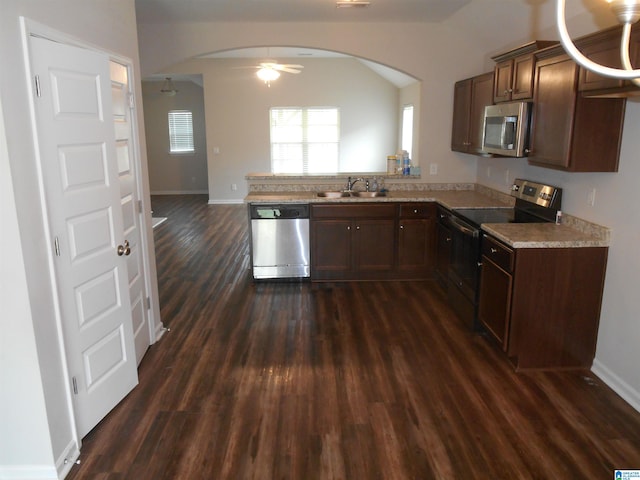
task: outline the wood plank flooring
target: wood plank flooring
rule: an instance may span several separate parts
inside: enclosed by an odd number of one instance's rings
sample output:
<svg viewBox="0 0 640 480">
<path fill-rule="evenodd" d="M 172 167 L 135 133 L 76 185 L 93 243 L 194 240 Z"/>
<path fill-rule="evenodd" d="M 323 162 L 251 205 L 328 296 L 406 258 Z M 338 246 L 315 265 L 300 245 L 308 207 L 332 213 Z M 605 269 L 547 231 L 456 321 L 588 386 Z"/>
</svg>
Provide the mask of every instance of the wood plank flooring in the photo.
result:
<svg viewBox="0 0 640 480">
<path fill-rule="evenodd" d="M 246 206 L 207 206 L 205 196 L 153 196 L 153 213 L 169 219 L 154 230 L 163 321 L 171 330 L 149 350 L 139 369 L 140 383 L 84 440 L 80 464 L 72 469 L 69 480 L 266 479 L 609 479 L 616 468 L 640 469 L 640 415 L 589 372 L 515 373 L 506 358 L 486 337 L 467 331 L 445 302 L 444 293 L 435 282 L 291 283 L 254 283 L 250 277 Z"/>
</svg>

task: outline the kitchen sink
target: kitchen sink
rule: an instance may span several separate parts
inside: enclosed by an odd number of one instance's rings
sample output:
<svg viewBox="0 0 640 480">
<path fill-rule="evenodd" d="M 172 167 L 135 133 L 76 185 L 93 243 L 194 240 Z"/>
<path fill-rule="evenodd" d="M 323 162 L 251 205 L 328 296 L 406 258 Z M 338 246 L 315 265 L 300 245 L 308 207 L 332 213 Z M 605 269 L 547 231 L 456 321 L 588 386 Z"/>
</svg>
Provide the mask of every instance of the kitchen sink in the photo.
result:
<svg viewBox="0 0 640 480">
<path fill-rule="evenodd" d="M 382 197 L 386 196 L 386 192 L 370 191 L 355 191 L 350 193 L 352 194 L 350 195 L 357 197 L 373 198 L 374 197 Z"/>
<path fill-rule="evenodd" d="M 317 195 L 319 197 L 332 198 L 349 197 L 350 193 L 349 192 L 341 191 L 325 191 L 323 192 L 318 192 Z"/>
</svg>

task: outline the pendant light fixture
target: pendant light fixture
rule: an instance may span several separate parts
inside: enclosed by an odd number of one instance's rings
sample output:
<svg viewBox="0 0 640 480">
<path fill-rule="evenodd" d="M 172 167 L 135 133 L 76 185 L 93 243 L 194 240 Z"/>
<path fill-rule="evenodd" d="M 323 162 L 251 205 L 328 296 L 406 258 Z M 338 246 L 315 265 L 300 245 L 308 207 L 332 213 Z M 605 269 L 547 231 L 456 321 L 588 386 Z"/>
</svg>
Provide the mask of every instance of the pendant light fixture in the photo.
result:
<svg viewBox="0 0 640 480">
<path fill-rule="evenodd" d="M 620 52 L 623 69 L 611 68 L 594 62 L 583 55 L 576 47 L 569 36 L 566 25 L 565 14 L 565 0 L 557 0 L 556 5 L 556 12 L 557 26 L 561 43 L 567 53 L 579 64 L 587 69 L 603 76 L 628 80 L 632 81 L 635 85 L 640 86 L 640 68 L 635 70 L 630 61 L 629 48 L 631 29 L 632 25 L 640 19 L 640 0 L 606 0 L 610 5 L 618 20 L 623 26 L 621 41 L 621 48 Z"/>
<path fill-rule="evenodd" d="M 166 77 L 162 87 L 160 91 L 163 95 L 168 96 L 175 96 L 178 91 L 172 81 L 170 77 Z"/>
</svg>

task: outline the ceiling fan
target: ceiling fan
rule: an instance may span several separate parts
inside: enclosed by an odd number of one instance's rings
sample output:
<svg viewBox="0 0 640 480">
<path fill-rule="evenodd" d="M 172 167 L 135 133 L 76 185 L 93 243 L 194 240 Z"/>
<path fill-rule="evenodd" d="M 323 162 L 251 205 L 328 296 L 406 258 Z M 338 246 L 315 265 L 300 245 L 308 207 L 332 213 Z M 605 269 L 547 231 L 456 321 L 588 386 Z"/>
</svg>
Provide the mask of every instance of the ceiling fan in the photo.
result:
<svg viewBox="0 0 640 480">
<path fill-rule="evenodd" d="M 297 64 L 280 64 L 276 62 L 267 61 L 269 62 L 263 62 L 256 66 L 252 67 L 259 70 L 255 74 L 269 86 L 271 81 L 275 80 L 280 77 L 280 72 L 284 72 L 294 74 L 299 74 L 304 67 L 304 66 Z"/>
</svg>

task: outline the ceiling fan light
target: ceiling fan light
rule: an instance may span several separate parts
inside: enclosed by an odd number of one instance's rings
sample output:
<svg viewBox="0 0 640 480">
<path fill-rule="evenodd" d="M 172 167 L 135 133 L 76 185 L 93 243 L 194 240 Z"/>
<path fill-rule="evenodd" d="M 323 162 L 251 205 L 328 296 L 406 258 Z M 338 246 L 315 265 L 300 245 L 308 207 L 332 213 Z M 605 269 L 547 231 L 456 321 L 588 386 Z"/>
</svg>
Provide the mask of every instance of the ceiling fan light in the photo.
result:
<svg viewBox="0 0 640 480">
<path fill-rule="evenodd" d="M 256 74 L 260 79 L 266 83 L 277 79 L 280 77 L 280 73 L 274 69 L 269 67 L 263 67 L 258 70 Z"/>
</svg>

